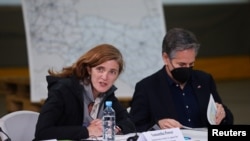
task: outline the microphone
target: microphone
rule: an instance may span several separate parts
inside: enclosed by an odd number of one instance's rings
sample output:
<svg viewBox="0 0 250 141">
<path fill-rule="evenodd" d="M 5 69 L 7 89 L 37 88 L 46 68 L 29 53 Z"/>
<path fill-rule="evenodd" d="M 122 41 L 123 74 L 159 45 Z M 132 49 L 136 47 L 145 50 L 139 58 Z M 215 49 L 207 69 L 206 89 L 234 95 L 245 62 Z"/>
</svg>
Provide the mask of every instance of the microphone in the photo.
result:
<svg viewBox="0 0 250 141">
<path fill-rule="evenodd" d="M 11 138 L 7 135 L 8 134 L 4 132 L 0 126 L 0 132 L 1 132 L 8 138 L 3 141 L 11 141 Z"/>
<path fill-rule="evenodd" d="M 137 140 L 139 136 L 137 135 L 137 131 L 135 136 L 132 136 L 127 139 L 127 141 L 137 141 Z"/>
<path fill-rule="evenodd" d="M 137 141 L 138 137 L 139 137 L 135 126 L 133 122 L 131 121 L 132 128 L 134 129 L 135 135 L 127 138 L 127 141 Z M 130 121 L 130 120 L 129 119 L 129 121 Z"/>
</svg>

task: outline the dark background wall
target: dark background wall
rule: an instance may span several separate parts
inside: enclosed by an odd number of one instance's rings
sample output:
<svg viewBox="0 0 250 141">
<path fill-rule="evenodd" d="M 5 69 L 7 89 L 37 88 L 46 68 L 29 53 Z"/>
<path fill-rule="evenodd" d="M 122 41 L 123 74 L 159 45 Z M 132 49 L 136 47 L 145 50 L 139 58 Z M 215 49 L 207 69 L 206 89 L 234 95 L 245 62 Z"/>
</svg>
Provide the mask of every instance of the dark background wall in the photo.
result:
<svg viewBox="0 0 250 141">
<path fill-rule="evenodd" d="M 174 27 L 181 27 L 186 28 L 194 32 L 197 36 L 201 43 L 201 49 L 198 57 L 214 57 L 219 56 L 250 55 L 250 3 L 245 3 L 243 4 L 225 4 L 215 5 L 211 4 L 207 5 L 165 5 L 163 6 L 167 29 Z M 27 53 L 26 42 L 22 11 L 21 6 L 0 6 L 0 68 L 7 67 L 28 67 L 28 62 Z"/>
<path fill-rule="evenodd" d="M 27 55 L 26 40 L 25 35 L 24 24 L 21 6 L 0 6 L 0 67 L 28 67 L 28 60 Z"/>
<path fill-rule="evenodd" d="M 164 9 L 166 18 L 167 28 L 171 28 L 177 26 L 183 27 L 189 29 L 194 32 L 197 36 L 201 44 L 200 57 L 209 57 L 231 55 L 250 55 L 250 3 L 244 4 L 210 5 L 202 5 L 170 6 L 165 6 Z"/>
</svg>

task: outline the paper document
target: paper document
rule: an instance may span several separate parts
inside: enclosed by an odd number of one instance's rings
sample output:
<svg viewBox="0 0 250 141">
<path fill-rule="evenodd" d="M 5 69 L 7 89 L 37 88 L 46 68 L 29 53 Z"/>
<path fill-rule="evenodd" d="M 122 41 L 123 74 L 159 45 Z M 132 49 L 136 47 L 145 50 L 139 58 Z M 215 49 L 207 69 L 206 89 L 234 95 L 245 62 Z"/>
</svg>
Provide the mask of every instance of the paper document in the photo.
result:
<svg viewBox="0 0 250 141">
<path fill-rule="evenodd" d="M 198 129 L 199 128 L 194 128 L 194 130 L 183 129 L 181 130 L 183 135 L 185 139 L 185 141 L 208 141 L 208 133 L 206 128 L 202 128 Z"/>
<path fill-rule="evenodd" d="M 191 131 L 192 127 L 190 127 L 182 125 L 182 129 L 190 129 Z"/>
<path fill-rule="evenodd" d="M 209 104 L 208 105 L 207 112 L 207 116 L 208 120 L 211 125 L 215 125 L 216 123 L 216 119 L 215 115 L 216 117 L 217 108 L 213 97 L 211 93 L 210 95 Z"/>
</svg>

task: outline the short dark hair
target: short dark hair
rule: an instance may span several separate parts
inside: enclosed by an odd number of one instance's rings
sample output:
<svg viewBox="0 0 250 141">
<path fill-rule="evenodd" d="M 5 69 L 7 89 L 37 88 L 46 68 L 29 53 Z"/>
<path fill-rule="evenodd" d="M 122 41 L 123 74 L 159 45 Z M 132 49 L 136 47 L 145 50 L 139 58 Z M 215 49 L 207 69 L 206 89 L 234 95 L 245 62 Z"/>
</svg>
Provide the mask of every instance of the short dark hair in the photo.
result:
<svg viewBox="0 0 250 141">
<path fill-rule="evenodd" d="M 162 53 L 167 53 L 170 58 L 173 58 L 175 54 L 176 51 L 186 50 L 187 49 L 194 48 L 197 56 L 200 45 L 195 35 L 190 31 L 185 29 L 179 28 L 171 28 L 164 37 L 162 45 Z"/>
</svg>

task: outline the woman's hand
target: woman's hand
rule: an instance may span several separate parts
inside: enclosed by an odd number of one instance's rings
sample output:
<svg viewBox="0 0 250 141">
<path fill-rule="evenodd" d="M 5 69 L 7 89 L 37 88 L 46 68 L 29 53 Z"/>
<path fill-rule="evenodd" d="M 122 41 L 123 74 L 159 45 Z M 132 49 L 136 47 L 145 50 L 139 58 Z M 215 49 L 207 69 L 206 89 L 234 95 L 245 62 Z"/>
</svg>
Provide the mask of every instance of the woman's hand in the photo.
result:
<svg viewBox="0 0 250 141">
<path fill-rule="evenodd" d="M 91 121 L 89 126 L 87 128 L 89 133 L 89 137 L 97 137 L 102 136 L 103 130 L 102 124 L 102 120 L 100 119 L 95 119 Z"/>
<path fill-rule="evenodd" d="M 115 134 L 123 134 L 121 132 L 121 128 L 119 126 L 115 126 Z"/>
</svg>

